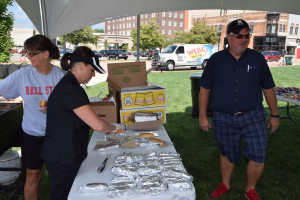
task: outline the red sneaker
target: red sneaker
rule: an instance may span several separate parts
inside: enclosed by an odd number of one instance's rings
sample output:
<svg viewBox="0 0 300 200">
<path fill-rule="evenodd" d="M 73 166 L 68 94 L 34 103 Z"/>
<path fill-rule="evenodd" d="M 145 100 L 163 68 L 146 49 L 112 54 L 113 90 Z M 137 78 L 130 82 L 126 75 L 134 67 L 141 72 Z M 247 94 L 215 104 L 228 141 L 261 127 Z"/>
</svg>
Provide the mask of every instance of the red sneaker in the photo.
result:
<svg viewBox="0 0 300 200">
<path fill-rule="evenodd" d="M 224 183 L 220 183 L 220 185 L 211 193 L 211 197 L 216 198 L 214 199 L 218 199 L 230 190 L 230 188 L 228 189 L 226 185 Z"/>
<path fill-rule="evenodd" d="M 260 200 L 259 196 L 257 195 L 259 194 L 257 194 L 255 189 L 251 189 L 247 192 L 245 192 L 245 197 L 249 200 Z"/>
</svg>

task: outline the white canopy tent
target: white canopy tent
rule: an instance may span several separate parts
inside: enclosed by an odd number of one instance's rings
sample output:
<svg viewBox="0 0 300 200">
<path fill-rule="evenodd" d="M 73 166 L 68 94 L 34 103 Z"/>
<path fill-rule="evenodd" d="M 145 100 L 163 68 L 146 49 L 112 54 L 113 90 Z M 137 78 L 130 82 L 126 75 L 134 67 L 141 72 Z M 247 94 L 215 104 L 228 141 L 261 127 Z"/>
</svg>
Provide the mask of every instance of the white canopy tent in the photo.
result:
<svg viewBox="0 0 300 200">
<path fill-rule="evenodd" d="M 81 28 L 110 20 L 124 17 L 157 12 L 183 10 L 210 9 L 256 10 L 280 12 L 295 14 L 300 14 L 300 0 L 288 0 L 284 1 L 280 0 L 16 0 L 31 20 L 39 32 L 45 34 L 51 39 Z"/>
</svg>

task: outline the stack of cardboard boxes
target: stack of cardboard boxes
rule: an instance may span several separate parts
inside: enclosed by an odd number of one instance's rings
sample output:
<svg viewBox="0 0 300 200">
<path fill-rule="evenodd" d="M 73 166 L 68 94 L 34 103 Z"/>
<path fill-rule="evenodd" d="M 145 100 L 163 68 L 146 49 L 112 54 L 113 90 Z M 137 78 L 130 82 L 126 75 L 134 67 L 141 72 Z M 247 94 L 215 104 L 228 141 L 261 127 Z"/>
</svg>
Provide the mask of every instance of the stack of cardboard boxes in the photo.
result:
<svg viewBox="0 0 300 200">
<path fill-rule="evenodd" d="M 165 88 L 161 86 L 151 83 L 150 82 L 148 87 L 146 67 L 146 62 L 127 62 L 125 63 L 114 63 L 108 64 L 108 76 L 107 80 L 108 84 L 108 89 L 111 96 L 113 96 L 116 101 L 114 106 L 111 105 L 111 115 L 115 116 L 110 118 L 117 119 L 109 122 L 118 123 L 123 123 L 130 126 L 134 128 L 138 124 L 140 128 L 140 126 L 146 126 L 150 124 L 142 123 L 135 123 L 132 116 L 137 112 L 156 113 L 158 117 L 158 121 L 156 125 L 166 123 L 166 113 L 167 97 Z M 92 108 L 96 110 L 95 106 L 98 107 L 98 115 L 103 108 L 100 104 L 92 103 Z M 153 127 L 153 121 L 152 124 Z"/>
</svg>

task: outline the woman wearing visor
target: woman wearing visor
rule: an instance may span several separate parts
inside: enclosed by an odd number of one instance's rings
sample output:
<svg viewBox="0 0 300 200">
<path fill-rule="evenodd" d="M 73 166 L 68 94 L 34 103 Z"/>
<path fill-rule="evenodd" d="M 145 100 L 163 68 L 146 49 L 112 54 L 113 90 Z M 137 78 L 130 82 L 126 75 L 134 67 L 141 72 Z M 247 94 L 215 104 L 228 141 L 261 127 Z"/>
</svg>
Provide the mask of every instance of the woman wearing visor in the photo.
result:
<svg viewBox="0 0 300 200">
<path fill-rule="evenodd" d="M 99 64 L 99 58 L 87 47 L 82 46 L 76 48 L 74 52 L 64 54 L 61 60 L 61 65 L 62 69 L 68 72 L 55 87 L 48 100 L 47 107 L 47 121 L 46 134 L 42 151 L 41 156 L 45 161 L 46 166 L 50 179 L 50 200 L 66 200 L 74 180 L 82 162 L 86 158 L 89 135 L 90 128 L 100 132 L 114 132 L 125 127 L 119 124 L 111 124 L 99 118 L 92 110 L 90 106 L 90 102 L 86 93 L 80 84 L 88 83 L 95 74 L 95 70 L 100 73 L 106 73 Z"/>
</svg>

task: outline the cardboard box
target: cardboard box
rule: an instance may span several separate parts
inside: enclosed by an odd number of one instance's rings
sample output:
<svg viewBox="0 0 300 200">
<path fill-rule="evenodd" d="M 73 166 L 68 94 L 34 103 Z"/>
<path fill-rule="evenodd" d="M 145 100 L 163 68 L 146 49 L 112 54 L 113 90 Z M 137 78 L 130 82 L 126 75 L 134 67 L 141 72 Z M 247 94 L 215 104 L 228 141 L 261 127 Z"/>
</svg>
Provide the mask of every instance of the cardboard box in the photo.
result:
<svg viewBox="0 0 300 200">
<path fill-rule="evenodd" d="M 109 63 L 107 64 L 108 72 L 107 82 L 110 87 L 120 92 L 122 88 L 126 87 L 147 86 L 147 77 L 146 66 L 146 62 L 127 62 L 125 63 Z"/>
<path fill-rule="evenodd" d="M 90 104 L 92 109 L 96 114 L 97 116 L 106 121 L 112 123 L 118 123 L 119 113 L 115 102 L 113 101 L 105 101 L 103 102 L 91 102 L 91 104 Z"/>
<path fill-rule="evenodd" d="M 166 123 L 166 111 L 165 107 L 143 107 L 145 108 L 131 109 L 121 109 L 120 112 L 120 122 L 125 124 L 128 125 L 133 124 L 134 122 L 133 118 L 132 120 L 132 115 L 136 112 L 144 112 L 157 113 L 158 115 L 158 119 L 163 121 L 163 123 Z"/>
<path fill-rule="evenodd" d="M 121 108 L 124 109 L 129 109 L 145 107 L 149 107 L 166 106 L 167 104 L 167 99 L 166 90 L 162 86 L 156 85 L 151 85 L 149 86 L 134 87 L 122 88 L 121 91 Z"/>
</svg>

